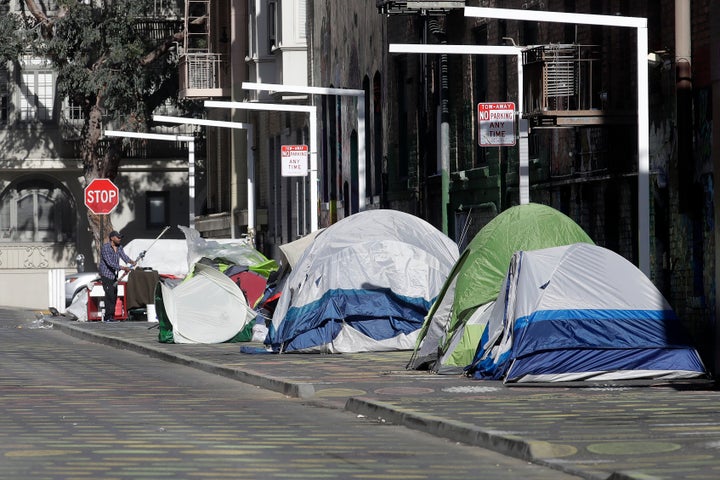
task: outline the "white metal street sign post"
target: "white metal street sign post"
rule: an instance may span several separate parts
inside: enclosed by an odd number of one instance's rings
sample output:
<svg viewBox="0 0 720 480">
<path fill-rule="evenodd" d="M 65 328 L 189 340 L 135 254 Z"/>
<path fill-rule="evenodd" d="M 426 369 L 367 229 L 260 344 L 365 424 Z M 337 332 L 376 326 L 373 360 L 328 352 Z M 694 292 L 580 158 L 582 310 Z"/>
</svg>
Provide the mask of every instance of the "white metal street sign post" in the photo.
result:
<svg viewBox="0 0 720 480">
<path fill-rule="evenodd" d="M 529 172 L 528 121 L 522 118 L 523 79 L 522 56 L 522 50 L 519 46 L 469 45 L 425 44 L 389 44 L 389 53 L 445 54 L 489 55 L 512 56 L 516 57 L 518 101 L 517 108 L 519 131 L 518 149 L 519 157 L 519 177 L 518 181 L 519 191 L 519 201 L 521 205 L 529 203 Z M 444 176 L 449 175 L 449 152 L 446 148 L 441 154 L 441 162 Z M 446 206 L 443 204 L 443 212 L 446 212 Z"/>
<path fill-rule="evenodd" d="M 513 146 L 516 144 L 515 125 L 515 102 L 498 102 L 494 103 L 478 103 L 478 141 L 479 145 L 484 147 L 491 146 Z"/>
<path fill-rule="evenodd" d="M 281 175 L 284 177 L 303 177 L 308 175 L 308 145 L 281 145 Z"/>
<path fill-rule="evenodd" d="M 647 59 L 648 43 L 647 18 L 588 14 L 580 14 L 551 11 L 525 10 L 478 7 L 464 7 L 464 15 L 468 17 L 550 22 L 632 28 L 636 29 L 637 34 L 636 57 L 637 64 L 638 128 L 638 268 L 648 276 L 650 272 L 649 243 L 649 111 Z M 504 55 L 516 55 L 518 59 L 518 98 L 522 100 L 522 51 L 520 47 L 473 45 L 390 44 L 390 53 L 422 53 Z M 521 204 L 525 203 L 528 191 L 527 138 L 526 120 L 522 120 L 522 101 L 518 106 L 520 133 L 520 173 L 519 184 Z"/>
<path fill-rule="evenodd" d="M 254 177 L 254 154 L 253 129 L 252 124 L 239 122 L 214 120 L 179 117 L 158 115 L 154 115 L 152 120 L 159 122 L 205 126 L 246 130 L 247 140 L 247 155 L 246 160 L 247 164 L 248 208 L 248 232 L 254 245 L 255 224 Z M 230 232 L 231 238 L 235 239 L 235 217 L 232 213 L 230 216 Z"/>
<path fill-rule="evenodd" d="M 282 93 L 295 93 L 316 95 L 335 96 L 356 97 L 357 99 L 358 145 L 358 211 L 365 211 L 366 203 L 366 168 L 365 133 L 366 126 L 365 97 L 365 91 L 361 89 L 353 89 L 341 87 L 321 87 L 265 83 L 243 82 L 241 87 L 248 90 L 263 91 Z"/>
<path fill-rule="evenodd" d="M 220 108 L 244 110 L 265 111 L 280 111 L 304 113 L 308 114 L 309 130 L 309 140 L 310 144 L 309 148 L 310 164 L 309 171 L 310 183 L 310 232 L 318 231 L 318 176 L 317 153 L 317 106 L 312 106 L 247 102 L 229 101 L 205 101 L 203 105 L 207 108 Z"/>
<path fill-rule="evenodd" d="M 189 227 L 194 229 L 195 209 L 194 205 L 195 201 L 195 152 L 194 137 L 189 136 L 166 134 L 159 134 L 136 132 L 105 130 L 103 135 L 114 137 L 134 138 L 165 141 L 184 141 L 188 143 L 188 188 Z"/>
<path fill-rule="evenodd" d="M 638 126 L 638 138 L 637 142 L 638 156 L 638 267 L 646 275 L 650 276 L 650 244 L 649 181 L 649 107 L 647 59 L 648 51 L 648 37 L 647 18 L 612 15 L 585 14 L 548 11 L 477 7 L 464 7 L 464 16 L 469 17 L 556 23 L 594 25 L 635 29 L 637 35 L 636 42 L 636 75 Z"/>
</svg>

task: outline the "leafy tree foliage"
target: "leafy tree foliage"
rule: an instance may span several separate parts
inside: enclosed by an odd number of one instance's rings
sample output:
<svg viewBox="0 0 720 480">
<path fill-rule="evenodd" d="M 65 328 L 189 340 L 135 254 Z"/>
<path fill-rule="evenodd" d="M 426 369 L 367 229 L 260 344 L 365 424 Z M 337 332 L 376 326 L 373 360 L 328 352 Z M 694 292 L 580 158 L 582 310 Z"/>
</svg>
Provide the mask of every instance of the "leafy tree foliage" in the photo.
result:
<svg viewBox="0 0 720 480">
<path fill-rule="evenodd" d="M 158 22 L 153 13 L 154 2 L 144 0 L 57 0 L 58 10 L 48 11 L 39 0 L 24 0 L 21 12 L 0 17 L 0 58 L 15 62 L 23 54 L 31 54 L 47 58 L 58 72 L 57 95 L 69 98 L 73 105 L 82 107 L 84 121 L 81 152 L 86 182 L 98 177 L 114 179 L 118 172 L 120 145 L 117 138 L 105 145 L 100 141 L 103 128 L 145 132 L 153 110 L 170 99 L 176 99 L 178 88 L 177 60 L 173 47 L 183 39 L 180 22 Z M 98 218 L 88 213 L 97 243 L 104 238 L 106 232 L 100 232 Z M 106 225 L 103 230 L 109 231 L 112 225 Z"/>
</svg>

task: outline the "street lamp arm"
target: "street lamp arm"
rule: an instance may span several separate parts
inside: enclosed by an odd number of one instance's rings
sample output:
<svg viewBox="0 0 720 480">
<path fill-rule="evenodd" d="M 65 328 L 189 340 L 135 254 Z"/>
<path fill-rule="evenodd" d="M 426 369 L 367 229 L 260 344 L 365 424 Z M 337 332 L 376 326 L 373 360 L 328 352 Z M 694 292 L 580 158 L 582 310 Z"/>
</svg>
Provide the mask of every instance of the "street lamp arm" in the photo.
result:
<svg viewBox="0 0 720 480">
<path fill-rule="evenodd" d="M 153 120 L 157 122 L 166 123 L 184 124 L 215 127 L 241 129 L 248 130 L 252 128 L 252 125 L 248 123 L 223 121 L 191 118 L 166 116 L 160 115 L 154 115 Z"/>
<path fill-rule="evenodd" d="M 110 137 L 119 137 L 134 138 L 155 140 L 168 141 L 193 141 L 196 139 L 192 136 L 188 136 L 169 134 L 158 134 L 139 132 L 116 131 L 110 130 L 105 130 L 103 135 Z"/>
<path fill-rule="evenodd" d="M 264 91 L 282 93 L 298 93 L 322 95 L 351 96 L 364 97 L 366 91 L 359 89 L 321 87 L 290 85 L 265 83 L 243 82 L 241 88 L 248 90 Z"/>
<path fill-rule="evenodd" d="M 596 25 L 637 28 L 647 28 L 647 19 L 640 17 L 631 17 L 616 15 L 608 15 L 573 13 L 551 11 L 529 10 L 498 8 L 476 7 L 464 7 L 464 15 L 468 17 L 489 18 L 510 20 L 537 21 L 573 24 Z"/>
</svg>

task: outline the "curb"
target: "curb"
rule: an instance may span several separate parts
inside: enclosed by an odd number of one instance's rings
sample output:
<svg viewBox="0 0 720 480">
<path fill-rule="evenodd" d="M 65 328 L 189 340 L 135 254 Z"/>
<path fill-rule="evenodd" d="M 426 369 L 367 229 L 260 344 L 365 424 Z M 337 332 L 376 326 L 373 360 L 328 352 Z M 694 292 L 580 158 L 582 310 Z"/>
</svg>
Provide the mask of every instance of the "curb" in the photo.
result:
<svg viewBox="0 0 720 480">
<path fill-rule="evenodd" d="M 74 337 L 132 351 L 173 363 L 192 367 L 210 373 L 219 375 L 289 396 L 302 399 L 309 399 L 315 395 L 314 385 L 307 383 L 297 383 L 270 377 L 248 370 L 232 369 L 210 362 L 201 361 L 176 353 L 170 354 L 164 351 L 130 341 L 102 335 L 76 328 L 62 322 L 54 322 L 50 319 L 51 324 L 61 331 Z"/>
<path fill-rule="evenodd" d="M 613 472 L 608 476 L 599 476 L 548 461 L 552 456 L 553 445 L 544 441 L 529 440 L 495 431 L 487 430 L 460 422 L 425 414 L 418 414 L 400 407 L 361 397 L 350 397 L 345 404 L 345 410 L 368 417 L 376 418 L 435 436 L 493 451 L 500 454 L 516 458 L 568 474 L 591 480 L 661 480 L 657 477 L 631 471 L 621 472 Z"/>
<path fill-rule="evenodd" d="M 454 441 L 490 449 L 508 455 L 525 460 L 534 460 L 532 453 L 532 443 L 517 437 L 506 435 L 484 430 L 474 426 L 434 416 L 419 414 L 395 406 L 361 397 L 352 397 L 347 400 L 345 409 L 352 412 L 370 417 L 381 418 L 390 422 Z"/>
</svg>

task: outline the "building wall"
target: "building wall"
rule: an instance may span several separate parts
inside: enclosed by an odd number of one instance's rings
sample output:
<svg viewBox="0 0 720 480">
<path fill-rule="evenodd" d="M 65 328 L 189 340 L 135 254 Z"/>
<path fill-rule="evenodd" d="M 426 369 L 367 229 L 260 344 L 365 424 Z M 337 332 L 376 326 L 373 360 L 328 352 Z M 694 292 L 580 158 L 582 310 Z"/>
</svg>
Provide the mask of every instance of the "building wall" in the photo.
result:
<svg viewBox="0 0 720 480">
<path fill-rule="evenodd" d="M 359 143 L 366 148 L 366 208 L 393 208 L 416 214 L 441 229 L 444 212 L 448 218 L 447 233 L 462 244 L 498 213 L 519 202 L 518 147 L 478 147 L 476 103 L 487 101 L 519 101 L 515 57 L 390 54 L 387 47 L 392 43 L 507 44 L 512 41 L 519 45 L 572 43 L 597 46 L 599 57 L 592 87 L 592 106 L 610 114 L 602 126 L 580 125 L 570 128 L 534 128 L 530 135 L 530 200 L 558 208 L 579 223 L 599 243 L 638 263 L 637 213 L 636 63 L 627 59 L 637 41 L 631 29 L 465 18 L 460 10 L 440 18 L 415 15 L 379 15 L 373 2 L 348 2 L 344 0 L 307 0 L 307 84 L 313 86 L 364 89 L 366 96 L 366 137 L 357 137 L 357 109 L 354 99 L 318 96 L 294 100 L 318 106 L 319 227 L 329 226 L 353 212 L 354 161 Z M 649 48 L 662 61 L 648 64 L 650 89 L 650 276 L 689 328 L 707 360 L 713 354 L 716 306 L 713 151 L 712 63 L 717 57 L 718 34 L 711 29 L 713 3 L 709 0 L 691 2 L 693 63 L 691 152 L 680 152 L 674 16 L 675 1 L 567 0 L 532 1 L 510 0 L 482 2 L 483 6 L 647 17 Z M 258 229 L 260 250 L 276 259 L 277 246 L 302 234 L 307 221 L 297 209 L 297 200 L 309 186 L 279 177 L 277 159 L 280 145 L 306 141 L 307 115 L 254 115 L 259 209 L 267 211 L 267 222 Z M 447 125 L 449 194 L 448 205 L 442 204 L 441 126 Z M 244 196 L 244 151 L 233 154 L 240 209 Z M 274 63 L 272 81 L 284 81 L 287 72 Z M 269 81 L 257 68 L 250 81 Z M 265 94 L 249 98 L 267 101 L 279 99 Z"/>
<path fill-rule="evenodd" d="M 321 133 L 322 141 L 319 163 L 321 167 L 321 225 L 330 225 L 353 211 L 351 202 L 353 179 L 353 160 L 360 142 L 365 146 L 366 163 L 365 174 L 370 180 L 366 188 L 366 205 L 370 208 L 376 208 L 381 205 L 383 162 L 387 149 L 386 144 L 389 140 L 378 133 L 388 131 L 387 118 L 373 113 L 383 111 L 388 102 L 388 92 L 383 73 L 387 71 L 387 59 L 384 22 L 372 2 L 346 2 L 331 0 L 310 0 L 308 4 L 308 11 L 312 13 L 308 21 L 308 42 L 310 54 L 309 81 L 311 85 L 339 88 L 364 89 L 366 97 L 366 138 L 358 138 L 358 119 L 357 100 L 351 97 L 338 97 L 321 100 L 329 108 L 320 115 L 319 129 Z M 373 91 L 373 84 L 380 85 L 377 99 Z"/>
<path fill-rule="evenodd" d="M 390 43 L 506 44 L 513 40 L 517 45 L 563 43 L 598 45 L 600 59 L 594 81 L 593 105 L 612 114 L 604 125 L 557 129 L 538 129 L 531 131 L 530 200 L 555 207 L 575 219 L 597 242 L 638 263 L 637 200 L 636 63 L 628 60 L 628 51 L 634 51 L 636 39 L 632 29 L 471 19 L 456 11 L 440 19 L 410 15 L 379 15 L 370 2 L 310 1 L 310 84 L 365 88 L 369 98 L 368 122 L 369 194 L 368 208 L 382 207 L 395 208 L 417 214 L 441 228 L 441 203 L 440 124 L 449 123 L 450 191 L 447 232 L 457 240 L 462 232 L 476 232 L 498 212 L 518 203 L 518 147 L 483 149 L 477 147 L 475 108 L 480 101 L 518 101 L 515 58 L 388 54 Z M 712 169 L 712 133 L 711 52 L 717 52 L 717 39 L 711 40 L 709 0 L 692 1 L 693 90 L 692 149 L 689 155 L 678 152 L 678 99 L 676 81 L 674 1 L 556 0 L 541 2 L 514 0 L 483 2 L 483 6 L 511 8 L 541 8 L 545 10 L 648 18 L 649 48 L 663 61 L 648 66 L 650 87 L 650 216 L 651 277 L 697 339 L 705 359 L 711 357 L 715 304 L 714 193 Z M 353 108 L 341 107 L 337 144 L 325 141 L 324 148 L 339 147 L 322 172 L 326 202 L 322 220 L 327 225 L 343 217 L 342 184 L 348 179 L 349 135 L 353 127 Z M 322 112 L 322 128 L 327 138 L 328 112 Z"/>
</svg>

